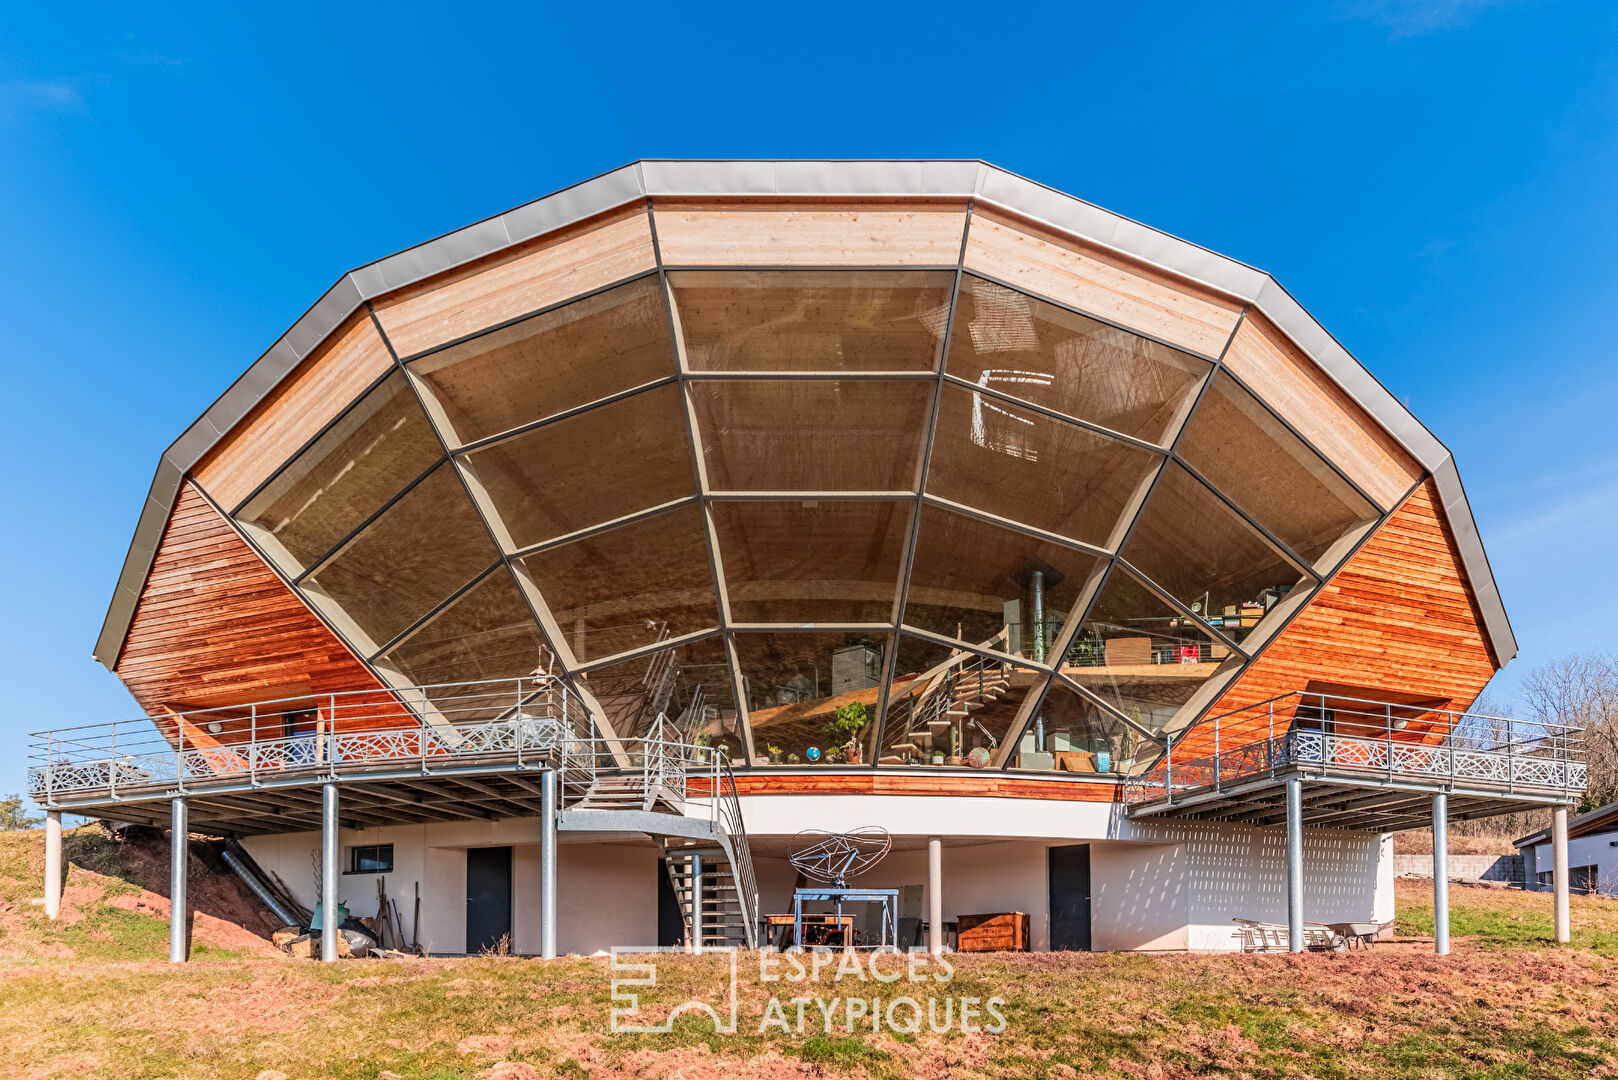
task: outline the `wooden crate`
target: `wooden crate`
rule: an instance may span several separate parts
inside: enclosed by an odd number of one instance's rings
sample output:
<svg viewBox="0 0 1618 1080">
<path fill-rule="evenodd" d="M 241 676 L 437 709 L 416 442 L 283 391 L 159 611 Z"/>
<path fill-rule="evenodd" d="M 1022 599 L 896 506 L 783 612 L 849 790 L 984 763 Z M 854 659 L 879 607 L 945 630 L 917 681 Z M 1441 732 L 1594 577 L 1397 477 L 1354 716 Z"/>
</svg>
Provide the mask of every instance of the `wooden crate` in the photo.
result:
<svg viewBox="0 0 1618 1080">
<path fill-rule="evenodd" d="M 958 952 L 1013 951 L 1030 951 L 1029 915 L 1021 912 L 964 915 L 958 916 Z"/>
</svg>

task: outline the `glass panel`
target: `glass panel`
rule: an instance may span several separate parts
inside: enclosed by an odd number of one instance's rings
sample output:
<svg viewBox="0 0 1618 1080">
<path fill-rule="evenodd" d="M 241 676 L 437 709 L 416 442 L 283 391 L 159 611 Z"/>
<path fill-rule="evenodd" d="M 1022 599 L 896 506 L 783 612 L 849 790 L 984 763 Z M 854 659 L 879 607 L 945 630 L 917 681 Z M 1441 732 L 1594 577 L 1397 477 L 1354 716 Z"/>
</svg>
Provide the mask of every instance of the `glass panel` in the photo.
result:
<svg viewBox="0 0 1618 1080">
<path fill-rule="evenodd" d="M 932 383 L 927 381 L 781 380 L 692 382 L 691 391 L 707 465 L 709 488 L 716 491 L 816 490 L 913 491 Z"/>
<path fill-rule="evenodd" d="M 875 733 L 875 713 L 887 634 L 743 633 L 732 636 L 744 678 L 754 749 L 763 760 L 778 755 L 786 764 L 866 763 Z"/>
<path fill-rule="evenodd" d="M 465 444 L 675 373 L 676 367 L 667 313 L 658 279 L 654 274 L 423 357 L 409 364 L 411 371 L 422 378 L 441 407 L 451 434 Z"/>
<path fill-rule="evenodd" d="M 1121 554 L 1132 566 L 1239 642 L 1255 630 L 1294 588 L 1307 588 L 1307 580 L 1224 503 L 1179 465 L 1170 464 L 1149 498 Z"/>
<path fill-rule="evenodd" d="M 1092 578 L 1103 567 L 1102 559 L 929 505 L 923 508 L 903 622 L 911 626 L 960 639 L 969 644 L 985 645 L 1009 626 L 1009 640 L 1001 638 L 991 648 L 1042 660 L 1076 601 L 1088 594 Z M 1035 589 L 1043 590 L 1043 623 L 1034 616 Z"/>
<path fill-rule="evenodd" d="M 679 388 L 670 384 L 522 434 L 473 452 L 467 460 L 507 527 L 514 545 L 520 548 L 696 493 Z"/>
<path fill-rule="evenodd" d="M 1031 723 L 1018 738 L 1018 747 L 1010 763 L 1010 768 L 1080 774 L 1126 775 L 1145 739 L 1117 718 L 1059 681 L 1050 690 Z M 1146 743 L 1149 752 L 1154 747 Z"/>
<path fill-rule="evenodd" d="M 912 503 L 904 502 L 818 502 L 720 502 L 712 505 L 732 618 L 736 622 L 857 622 L 888 623 L 891 618 Z"/>
<path fill-rule="evenodd" d="M 888 708 L 880 765 L 943 765 L 985 768 L 997 764 L 1009 732 L 1013 732 L 1026 697 L 1041 692 L 1049 676 L 1033 669 L 902 636 Z"/>
<path fill-rule="evenodd" d="M 1121 567 L 1113 568 L 1087 620 L 1069 646 L 1061 672 L 1151 732 L 1161 732 L 1182 705 L 1234 654 L 1195 619 L 1183 616 Z"/>
<path fill-rule="evenodd" d="M 1231 377 L 1221 372 L 1202 398 L 1177 448 L 1179 454 L 1225 495 L 1323 572 L 1336 565 L 1379 515 L 1377 509 Z"/>
<path fill-rule="evenodd" d="M 648 734 L 660 714 L 668 717 L 687 740 L 726 748 L 733 763 L 745 762 L 730 686 L 729 673 L 722 640 L 718 636 L 594 670 L 582 679 L 601 706 L 615 734 L 628 739 Z"/>
<path fill-rule="evenodd" d="M 945 385 L 928 477 L 928 490 L 936 495 L 1094 545 L 1106 546 L 1159 457 L 1069 423 L 1004 404 L 958 386 Z"/>
<path fill-rule="evenodd" d="M 534 618 L 507 570 L 499 568 L 378 660 L 380 665 L 396 670 L 408 685 L 427 685 L 525 677 L 546 665 L 547 651 Z M 517 686 L 499 684 L 485 688 L 463 687 L 430 691 L 428 697 L 449 720 L 460 722 L 507 714 L 516 704 Z"/>
<path fill-rule="evenodd" d="M 650 645 L 661 639 L 718 627 L 718 608 L 700 510 L 692 504 L 665 513 L 527 556 L 522 561 L 545 600 L 578 663 Z"/>
<path fill-rule="evenodd" d="M 293 460 L 241 509 L 236 518 L 281 568 L 294 577 L 322 558 L 345 536 L 444 455 L 443 450 L 402 374 L 395 373 L 344 413 L 333 426 Z"/>
<path fill-rule="evenodd" d="M 1207 361 L 967 274 L 963 280 L 946 367 L 951 375 L 1141 439 L 1166 445 L 1170 442 L 1201 381 L 1213 367 Z"/>
<path fill-rule="evenodd" d="M 300 584 L 307 595 L 354 637 L 355 643 L 367 653 L 386 643 L 492 564 L 498 556 L 452 465 L 445 463 L 420 482 Z"/>
<path fill-rule="evenodd" d="M 954 275 L 950 272 L 842 271 L 681 271 L 668 274 L 691 371 L 886 371 L 935 369 L 938 345 L 945 329 Z"/>
</svg>

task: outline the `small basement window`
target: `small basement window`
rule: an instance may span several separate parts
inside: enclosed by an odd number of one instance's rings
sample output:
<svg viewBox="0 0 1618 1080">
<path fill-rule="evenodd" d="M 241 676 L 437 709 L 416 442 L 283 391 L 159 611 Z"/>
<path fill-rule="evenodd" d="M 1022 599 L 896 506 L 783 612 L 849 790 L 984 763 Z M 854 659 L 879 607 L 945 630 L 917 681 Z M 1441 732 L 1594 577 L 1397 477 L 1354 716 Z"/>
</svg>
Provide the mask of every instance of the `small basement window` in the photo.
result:
<svg viewBox="0 0 1618 1080">
<path fill-rule="evenodd" d="M 393 844 L 373 845 L 355 846 L 350 849 L 350 865 L 347 872 L 352 874 L 381 873 L 393 872 L 394 866 Z"/>
</svg>

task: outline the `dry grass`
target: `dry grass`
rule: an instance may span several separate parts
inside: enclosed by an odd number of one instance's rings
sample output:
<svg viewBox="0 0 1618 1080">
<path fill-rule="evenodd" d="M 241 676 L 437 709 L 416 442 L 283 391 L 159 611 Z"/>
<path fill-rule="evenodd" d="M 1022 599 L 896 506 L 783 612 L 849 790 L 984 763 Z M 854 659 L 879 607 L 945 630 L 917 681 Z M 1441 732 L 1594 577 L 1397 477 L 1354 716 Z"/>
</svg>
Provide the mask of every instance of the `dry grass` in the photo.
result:
<svg viewBox="0 0 1618 1080">
<path fill-rule="evenodd" d="M 1414 942 L 1346 956 L 1024 955 L 957 957 L 954 980 L 916 992 L 905 983 L 830 982 L 828 971 L 814 987 L 760 982 L 756 957 L 742 957 L 739 1033 L 717 1036 L 710 1025 L 685 1015 L 668 1035 L 611 1035 L 608 960 L 575 958 L 549 963 L 498 957 L 446 960 L 357 961 L 329 966 L 286 959 L 206 959 L 178 969 L 157 962 L 121 963 L 24 955 L 26 942 L 50 943 L 37 908 L 17 906 L 0 923 L 0 1076 L 29 1080 L 78 1077 L 252 1080 L 267 1073 L 297 1080 L 589 1077 L 1001 1077 L 1573 1077 L 1618 1075 L 1618 1018 L 1612 1010 L 1618 977 L 1618 903 L 1594 897 L 1574 900 L 1575 949 L 1549 945 L 1549 895 L 1455 887 L 1452 900 L 1459 938 L 1454 957 L 1435 958 Z M 872 1033 L 867 1018 L 846 1032 L 841 1006 L 830 1034 L 811 1005 L 804 1032 L 758 1029 L 769 996 L 891 997 L 903 993 L 1004 998 L 1005 1033 Z M 658 988 L 642 992 L 646 1013 L 657 1018 L 689 996 L 721 1000 L 729 969 L 724 956 L 661 958 Z M 1397 887 L 1402 919 L 1419 936 L 1430 892 L 1406 881 Z M 16 848 L 38 842 L 36 835 L 0 839 L 4 870 L 19 870 Z M 162 938 L 137 937 L 149 957 L 162 955 Z M 162 929 L 156 913 L 126 913 Z"/>
</svg>

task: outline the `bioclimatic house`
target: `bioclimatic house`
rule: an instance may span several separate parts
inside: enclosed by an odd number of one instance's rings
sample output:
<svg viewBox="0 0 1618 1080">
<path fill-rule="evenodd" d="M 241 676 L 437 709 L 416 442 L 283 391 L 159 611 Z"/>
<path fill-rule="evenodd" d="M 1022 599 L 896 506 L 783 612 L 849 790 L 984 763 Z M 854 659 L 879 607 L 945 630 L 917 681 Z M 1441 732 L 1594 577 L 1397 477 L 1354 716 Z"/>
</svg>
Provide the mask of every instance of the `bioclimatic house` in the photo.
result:
<svg viewBox="0 0 1618 1080">
<path fill-rule="evenodd" d="M 437 952 L 475 951 L 503 939 L 523 954 L 686 940 L 762 944 L 797 884 L 786 858 L 799 831 L 884 827 L 895 849 L 861 884 L 897 890 L 911 939 L 938 941 L 961 916 L 1021 912 L 1032 948 L 1235 948 L 1234 918 L 1287 923 L 1370 921 L 1392 916 L 1390 832 L 1544 803 L 1564 812 L 1584 786 L 1576 734 L 1466 712 L 1516 647 L 1452 458 L 1443 446 L 1267 274 L 980 162 L 644 162 L 606 174 L 346 274 L 163 455 L 96 649 L 146 716 L 38 735 L 32 793 L 47 809 L 231 835 L 312 907 L 319 862 L 327 910 L 421 887 L 420 923 L 406 932 Z"/>
</svg>

